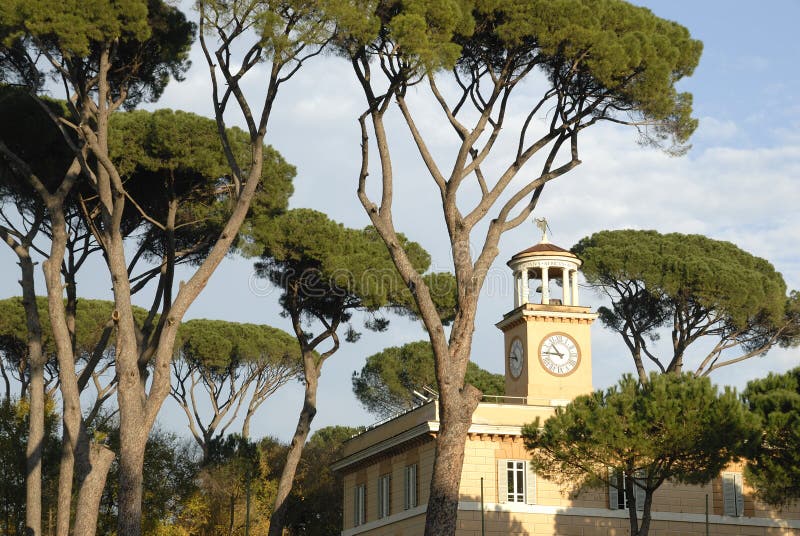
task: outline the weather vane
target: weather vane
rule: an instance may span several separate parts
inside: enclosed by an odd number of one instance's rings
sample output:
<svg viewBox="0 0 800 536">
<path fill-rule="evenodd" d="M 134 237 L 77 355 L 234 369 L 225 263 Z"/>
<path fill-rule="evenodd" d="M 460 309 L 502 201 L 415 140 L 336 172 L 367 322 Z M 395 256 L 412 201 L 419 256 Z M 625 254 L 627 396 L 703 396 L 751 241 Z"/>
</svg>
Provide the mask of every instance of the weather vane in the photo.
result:
<svg viewBox="0 0 800 536">
<path fill-rule="evenodd" d="M 541 230 L 542 234 L 541 243 L 548 243 L 547 232 L 550 228 L 547 222 L 547 219 L 543 217 L 539 218 L 534 218 L 535 225 Z"/>
</svg>

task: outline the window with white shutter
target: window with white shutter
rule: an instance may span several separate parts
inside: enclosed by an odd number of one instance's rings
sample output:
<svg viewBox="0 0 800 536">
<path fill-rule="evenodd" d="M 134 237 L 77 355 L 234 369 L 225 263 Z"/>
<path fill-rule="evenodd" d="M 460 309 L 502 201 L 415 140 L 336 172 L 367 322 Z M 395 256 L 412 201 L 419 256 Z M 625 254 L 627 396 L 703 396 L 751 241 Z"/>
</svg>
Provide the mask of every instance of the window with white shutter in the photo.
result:
<svg viewBox="0 0 800 536">
<path fill-rule="evenodd" d="M 365 502 L 366 496 L 366 488 L 365 484 L 355 485 L 354 492 L 354 526 L 358 526 L 364 524 L 366 521 L 366 506 Z"/>
<path fill-rule="evenodd" d="M 520 503 L 535 504 L 536 490 L 536 478 L 527 461 L 522 460 L 504 459 L 498 459 L 497 479 L 498 487 L 498 502 L 503 503 L 509 502 Z"/>
<path fill-rule="evenodd" d="M 379 478 L 377 492 L 378 490 L 378 518 L 383 518 L 390 515 L 390 495 L 391 479 L 389 474 L 385 474 Z"/>
<path fill-rule="evenodd" d="M 615 510 L 623 510 L 628 508 L 628 502 L 625 489 L 625 472 L 613 468 L 609 468 L 609 508 Z M 634 490 L 636 505 L 636 509 L 640 511 L 644 509 L 644 504 L 646 496 L 646 490 L 641 486 L 636 484 L 636 482 L 644 484 L 643 479 L 639 478 L 644 476 L 642 472 L 637 472 L 634 485 Z"/>
<path fill-rule="evenodd" d="M 723 511 L 724 515 L 731 516 L 740 517 L 744 515 L 744 500 L 742 490 L 742 474 L 737 472 L 724 472 L 722 476 L 723 504 Z"/>
<path fill-rule="evenodd" d="M 417 465 L 413 464 L 405 467 L 404 476 L 404 509 L 407 510 L 416 507 L 418 503 L 417 495 Z"/>
</svg>

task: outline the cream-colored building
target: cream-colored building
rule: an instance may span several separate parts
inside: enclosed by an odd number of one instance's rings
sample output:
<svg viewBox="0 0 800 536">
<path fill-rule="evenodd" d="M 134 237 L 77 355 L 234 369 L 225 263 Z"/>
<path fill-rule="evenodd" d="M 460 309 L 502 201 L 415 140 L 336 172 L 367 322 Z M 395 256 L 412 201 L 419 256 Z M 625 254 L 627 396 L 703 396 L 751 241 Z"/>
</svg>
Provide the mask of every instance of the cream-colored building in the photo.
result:
<svg viewBox="0 0 800 536">
<path fill-rule="evenodd" d="M 548 242 L 545 236 L 540 243 L 513 256 L 508 263 L 513 272 L 515 285 L 514 308 L 496 325 L 504 334 L 506 397 L 485 399 L 475 411 L 466 444 L 461 481 L 457 531 L 458 536 L 538 535 L 589 536 L 630 534 L 624 493 L 615 487 L 579 491 L 563 489 L 528 470 L 528 456 L 521 438 L 521 427 L 541 416 L 542 421 L 577 395 L 592 392 L 591 326 L 597 315 L 579 304 L 577 274 L 581 262 L 571 253 Z M 422 535 L 435 449 L 434 441 L 439 425 L 435 399 L 420 407 L 375 426 L 345 443 L 343 457 L 333 467 L 343 475 L 344 497 L 343 536 L 366 535 L 407 536 Z M 707 486 L 663 485 L 653 497 L 651 536 L 706 535 L 800 535 L 800 509 L 796 504 L 776 512 L 754 500 L 742 480 L 741 467 L 732 467 Z M 539 286 L 532 301 L 529 285 L 533 279 Z M 552 279 L 558 279 L 561 287 L 551 293 Z"/>
</svg>

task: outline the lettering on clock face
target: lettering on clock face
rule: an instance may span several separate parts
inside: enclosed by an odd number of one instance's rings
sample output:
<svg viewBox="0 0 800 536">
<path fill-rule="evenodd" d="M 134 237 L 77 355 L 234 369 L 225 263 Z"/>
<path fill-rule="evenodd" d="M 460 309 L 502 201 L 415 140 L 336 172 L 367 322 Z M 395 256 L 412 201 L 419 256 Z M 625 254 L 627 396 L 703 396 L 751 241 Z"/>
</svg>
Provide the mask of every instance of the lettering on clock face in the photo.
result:
<svg viewBox="0 0 800 536">
<path fill-rule="evenodd" d="M 542 365 L 549 373 L 558 376 L 565 376 L 573 372 L 580 362 L 580 353 L 576 343 L 572 338 L 565 334 L 551 334 L 544 339 L 541 345 L 539 357 Z"/>
</svg>

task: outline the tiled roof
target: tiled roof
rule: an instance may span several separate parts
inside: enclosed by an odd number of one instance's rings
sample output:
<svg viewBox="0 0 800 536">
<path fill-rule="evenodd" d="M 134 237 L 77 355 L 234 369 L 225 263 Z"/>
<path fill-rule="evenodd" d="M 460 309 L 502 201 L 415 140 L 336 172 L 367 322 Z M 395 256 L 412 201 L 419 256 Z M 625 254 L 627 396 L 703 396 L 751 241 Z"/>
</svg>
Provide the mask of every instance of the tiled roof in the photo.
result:
<svg viewBox="0 0 800 536">
<path fill-rule="evenodd" d="M 517 253 L 512 258 L 523 256 L 534 253 L 565 253 L 570 256 L 574 256 L 571 252 L 551 243 L 538 243 L 538 244 Z"/>
</svg>

